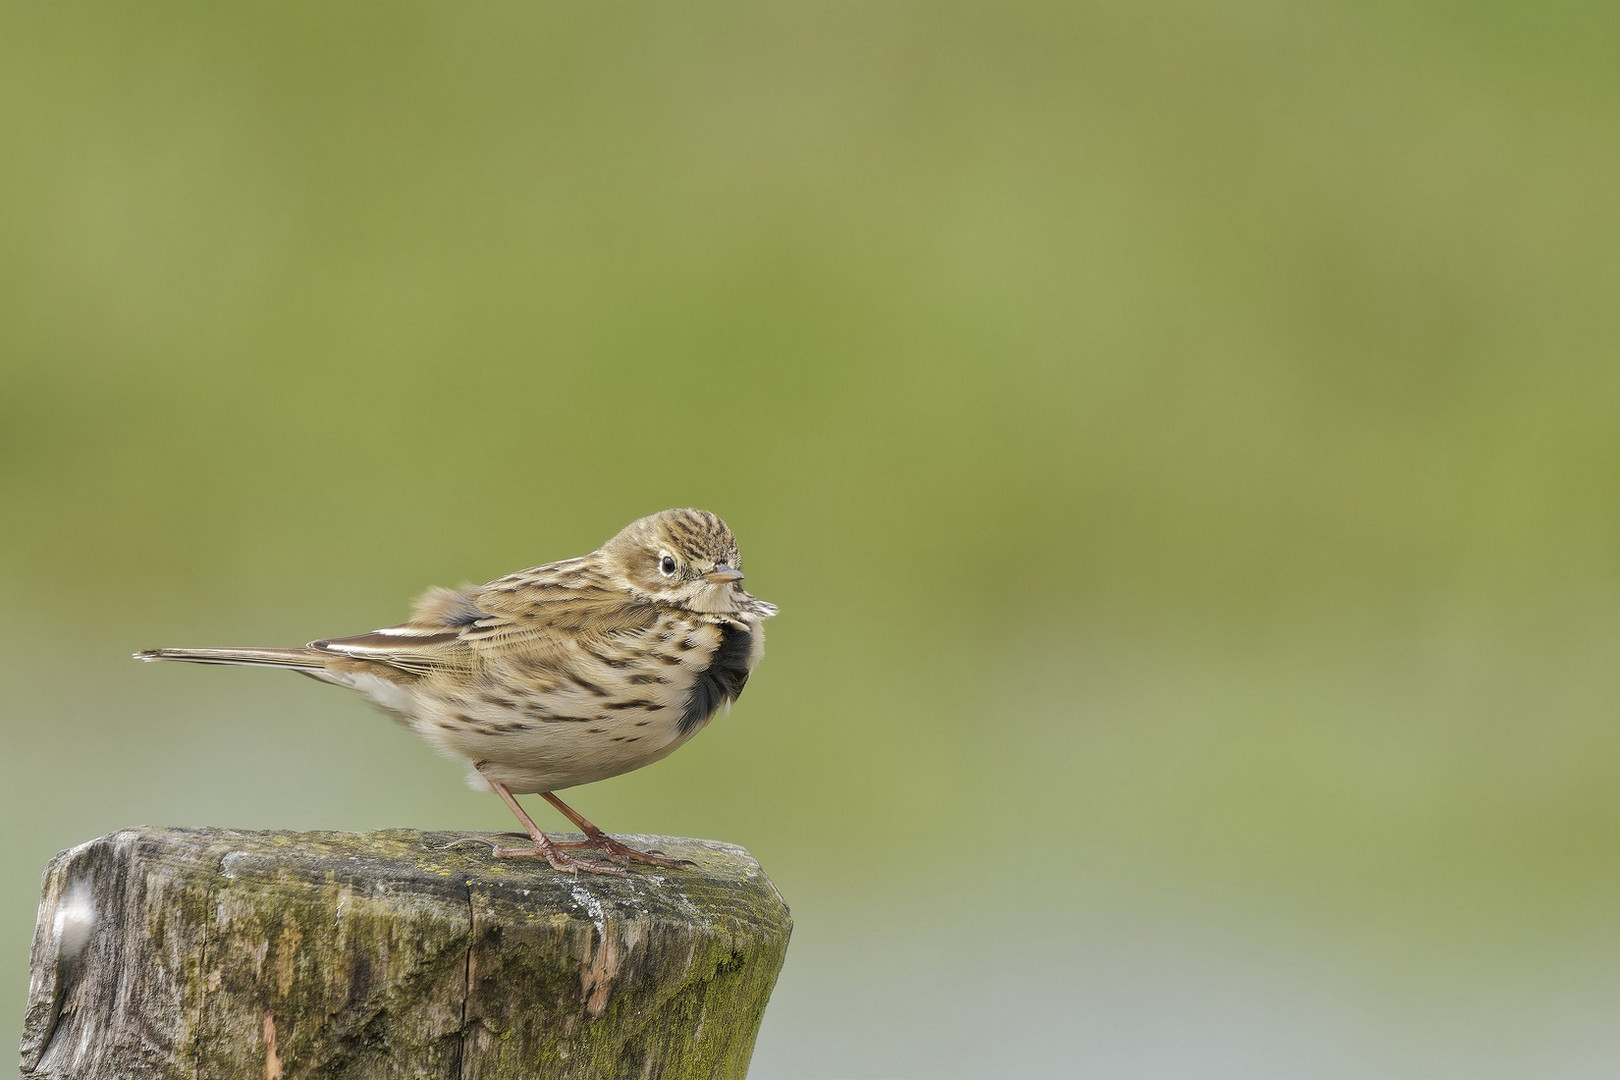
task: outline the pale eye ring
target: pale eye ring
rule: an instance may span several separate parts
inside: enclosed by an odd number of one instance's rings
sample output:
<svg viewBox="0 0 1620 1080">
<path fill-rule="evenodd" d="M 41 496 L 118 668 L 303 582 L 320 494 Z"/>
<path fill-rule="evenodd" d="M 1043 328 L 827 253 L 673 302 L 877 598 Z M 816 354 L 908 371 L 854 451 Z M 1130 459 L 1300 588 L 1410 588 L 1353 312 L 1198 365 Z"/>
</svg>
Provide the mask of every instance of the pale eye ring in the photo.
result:
<svg viewBox="0 0 1620 1080">
<path fill-rule="evenodd" d="M 674 577 L 676 573 L 677 567 L 676 563 L 672 556 L 667 553 L 663 553 L 660 558 L 659 565 L 660 572 L 666 577 Z"/>
</svg>

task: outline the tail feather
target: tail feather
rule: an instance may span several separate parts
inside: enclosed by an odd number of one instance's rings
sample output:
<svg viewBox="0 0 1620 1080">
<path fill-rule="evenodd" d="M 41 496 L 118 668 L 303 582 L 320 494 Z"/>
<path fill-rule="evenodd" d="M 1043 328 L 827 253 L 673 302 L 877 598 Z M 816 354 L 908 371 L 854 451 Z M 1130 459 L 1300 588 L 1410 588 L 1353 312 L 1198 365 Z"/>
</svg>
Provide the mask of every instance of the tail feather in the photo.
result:
<svg viewBox="0 0 1620 1080">
<path fill-rule="evenodd" d="M 250 648 L 165 648 L 146 650 L 134 653 L 133 658 L 149 662 L 164 660 L 208 664 L 258 666 L 304 670 L 324 669 L 326 654 L 310 648 Z"/>
</svg>

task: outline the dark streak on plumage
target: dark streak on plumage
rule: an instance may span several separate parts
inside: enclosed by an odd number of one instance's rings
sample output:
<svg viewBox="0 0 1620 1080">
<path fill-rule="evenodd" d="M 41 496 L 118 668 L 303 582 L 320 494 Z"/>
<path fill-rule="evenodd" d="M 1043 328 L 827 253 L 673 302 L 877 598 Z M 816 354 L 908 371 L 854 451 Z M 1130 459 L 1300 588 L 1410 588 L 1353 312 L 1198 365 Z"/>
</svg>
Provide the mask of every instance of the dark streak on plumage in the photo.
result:
<svg viewBox="0 0 1620 1080">
<path fill-rule="evenodd" d="M 752 633 L 728 623 L 722 629 L 720 642 L 706 668 L 696 678 L 678 727 L 683 734 L 688 734 L 704 722 L 723 705 L 738 698 L 749 676 L 748 662 L 752 647 Z"/>
<path fill-rule="evenodd" d="M 655 710 L 660 708 L 659 703 L 648 699 L 635 699 L 610 702 L 603 707 L 609 710 L 619 710 L 634 709 Z"/>
<path fill-rule="evenodd" d="M 571 682 L 595 696 L 600 697 L 610 697 L 609 691 L 573 672 L 563 672 L 564 676 Z"/>
</svg>

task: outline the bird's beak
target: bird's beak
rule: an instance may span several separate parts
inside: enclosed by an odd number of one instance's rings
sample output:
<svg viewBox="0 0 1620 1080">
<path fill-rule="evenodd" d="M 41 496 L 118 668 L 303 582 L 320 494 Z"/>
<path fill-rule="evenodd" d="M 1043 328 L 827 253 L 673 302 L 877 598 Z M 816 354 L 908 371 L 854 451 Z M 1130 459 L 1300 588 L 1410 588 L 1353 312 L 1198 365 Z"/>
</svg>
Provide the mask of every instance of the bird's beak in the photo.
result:
<svg viewBox="0 0 1620 1080">
<path fill-rule="evenodd" d="M 743 580 L 744 574 L 739 570 L 731 567 L 725 563 L 717 563 L 713 570 L 704 575 L 705 580 L 714 583 L 727 583 Z"/>
</svg>

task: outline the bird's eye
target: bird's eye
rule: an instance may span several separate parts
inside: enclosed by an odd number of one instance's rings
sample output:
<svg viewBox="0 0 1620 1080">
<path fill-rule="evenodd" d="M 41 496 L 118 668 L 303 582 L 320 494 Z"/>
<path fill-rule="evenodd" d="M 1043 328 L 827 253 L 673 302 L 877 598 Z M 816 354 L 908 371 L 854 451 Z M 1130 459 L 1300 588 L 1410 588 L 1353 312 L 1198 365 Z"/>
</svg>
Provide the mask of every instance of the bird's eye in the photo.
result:
<svg viewBox="0 0 1620 1080">
<path fill-rule="evenodd" d="M 672 556 L 668 554 L 663 554 L 660 559 L 659 568 L 662 574 L 667 577 L 673 577 L 677 571 L 676 563 Z"/>
</svg>

